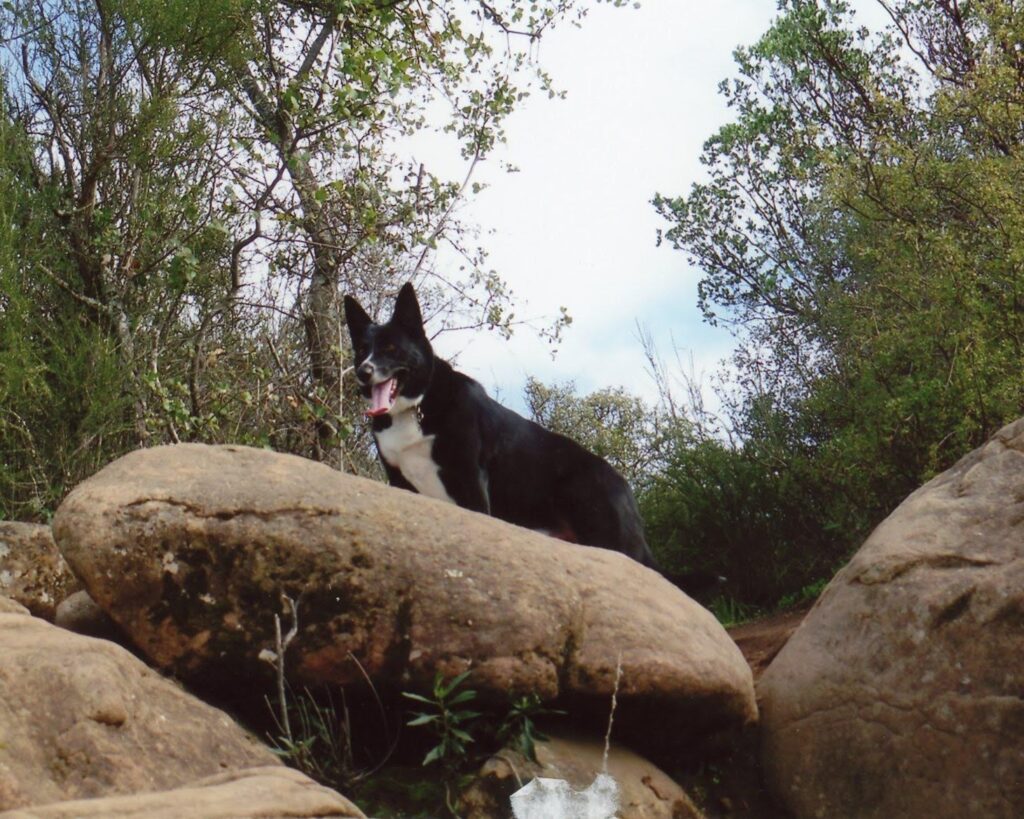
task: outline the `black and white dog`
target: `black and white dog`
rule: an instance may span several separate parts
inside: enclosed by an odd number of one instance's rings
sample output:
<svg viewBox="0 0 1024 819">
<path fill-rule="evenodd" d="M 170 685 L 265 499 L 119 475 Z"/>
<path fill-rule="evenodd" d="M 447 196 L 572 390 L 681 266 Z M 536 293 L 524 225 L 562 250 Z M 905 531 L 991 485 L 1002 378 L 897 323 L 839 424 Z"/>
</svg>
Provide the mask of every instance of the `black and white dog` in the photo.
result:
<svg viewBox="0 0 1024 819">
<path fill-rule="evenodd" d="M 522 417 L 489 398 L 480 384 L 435 356 L 424 329 L 419 305 L 411 283 L 402 286 L 390 321 L 376 325 L 353 297 L 345 296 L 345 313 L 354 349 L 357 379 L 370 403 L 368 411 L 379 454 L 391 484 L 581 544 L 617 550 L 647 566 L 655 567 L 654 559 L 644 537 L 637 504 L 627 483 L 609 464 L 571 440 Z"/>
</svg>

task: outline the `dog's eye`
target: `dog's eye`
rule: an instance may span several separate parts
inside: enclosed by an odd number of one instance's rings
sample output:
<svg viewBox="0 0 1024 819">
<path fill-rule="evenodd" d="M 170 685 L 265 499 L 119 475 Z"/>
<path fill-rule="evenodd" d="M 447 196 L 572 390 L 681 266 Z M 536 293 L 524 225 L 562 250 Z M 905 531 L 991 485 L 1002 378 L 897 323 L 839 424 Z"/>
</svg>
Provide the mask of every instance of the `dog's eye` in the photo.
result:
<svg viewBox="0 0 1024 819">
<path fill-rule="evenodd" d="M 388 344 L 384 346 L 384 351 L 388 353 L 393 353 L 397 350 L 396 345 L 392 344 Z"/>
</svg>

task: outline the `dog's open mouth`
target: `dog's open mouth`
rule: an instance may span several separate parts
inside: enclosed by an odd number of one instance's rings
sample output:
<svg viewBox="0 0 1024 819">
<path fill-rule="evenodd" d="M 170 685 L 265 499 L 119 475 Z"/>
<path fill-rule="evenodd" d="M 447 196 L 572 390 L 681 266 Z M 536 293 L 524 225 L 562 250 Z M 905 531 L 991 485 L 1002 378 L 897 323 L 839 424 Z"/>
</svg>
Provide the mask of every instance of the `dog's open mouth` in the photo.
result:
<svg viewBox="0 0 1024 819">
<path fill-rule="evenodd" d="M 396 376 L 371 386 L 370 408 L 364 413 L 370 417 L 380 416 L 388 413 L 393 405 L 399 390 L 399 384 Z"/>
</svg>

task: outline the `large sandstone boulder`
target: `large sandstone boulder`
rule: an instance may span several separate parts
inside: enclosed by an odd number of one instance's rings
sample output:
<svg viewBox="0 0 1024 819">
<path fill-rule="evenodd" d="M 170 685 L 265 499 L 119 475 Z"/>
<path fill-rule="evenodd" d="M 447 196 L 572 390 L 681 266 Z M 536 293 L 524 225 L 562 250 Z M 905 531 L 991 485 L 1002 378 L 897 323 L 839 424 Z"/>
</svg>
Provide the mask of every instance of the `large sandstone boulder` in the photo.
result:
<svg viewBox="0 0 1024 819">
<path fill-rule="evenodd" d="M 849 564 L 839 573 L 761 679 L 758 689 L 762 707 L 763 757 L 770 786 L 800 819 L 807 817 L 900 817 L 1013 819 L 1024 815 L 1024 428 L 1023 419 L 1001 430 L 990 442 L 915 492 L 873 533 Z"/>
<path fill-rule="evenodd" d="M 237 819 L 241 817 L 259 817 L 266 819 L 312 817 L 350 817 L 365 819 L 365 815 L 349 801 L 335 792 L 319 785 L 297 771 L 281 767 L 263 767 L 219 774 L 173 790 L 81 800 L 74 800 L 0 813 L 0 819 L 176 819 Z"/>
<path fill-rule="evenodd" d="M 589 703 L 604 720 L 621 658 L 620 710 L 625 725 L 631 713 L 655 721 L 659 738 L 688 739 L 704 730 L 748 722 L 756 717 L 751 674 L 741 655 L 712 615 L 655 573 L 615 552 L 572 545 L 431 499 L 339 473 L 304 459 L 244 447 L 181 445 L 135 452 L 113 463 L 72 491 L 55 516 L 54 532 L 61 549 L 94 598 L 157 664 L 205 685 L 248 686 L 271 670 L 258 654 L 273 647 L 273 615 L 282 611 L 281 593 L 298 600 L 300 632 L 287 654 L 289 672 L 297 683 L 351 683 L 367 674 L 383 688 L 428 689 L 437 670 L 449 676 L 473 668 L 470 686 L 494 698 L 534 691 L 545 700 L 563 698 L 582 710 Z"/>
<path fill-rule="evenodd" d="M 0 594 L 21 603 L 34 615 L 52 622 L 58 605 L 80 586 L 57 549 L 48 526 L 38 524 L 0 521 Z"/>
<path fill-rule="evenodd" d="M 26 614 L 0 613 L 0 810 L 71 799 L 171 788 L 231 769 L 278 764 L 276 757 L 221 712 L 195 699 L 114 644 L 73 634 Z"/>
<path fill-rule="evenodd" d="M 681 787 L 655 765 L 627 749 L 611 744 L 606 760 L 603 739 L 563 736 L 551 736 L 548 740 L 536 742 L 536 761 L 528 759 L 519 751 L 504 749 L 485 763 L 473 783 L 460 796 L 460 815 L 465 819 L 512 819 L 510 796 L 536 777 L 563 780 L 578 792 L 590 787 L 599 773 L 605 772 L 615 780 L 619 796 L 618 819 L 703 819 L 703 815 Z"/>
</svg>

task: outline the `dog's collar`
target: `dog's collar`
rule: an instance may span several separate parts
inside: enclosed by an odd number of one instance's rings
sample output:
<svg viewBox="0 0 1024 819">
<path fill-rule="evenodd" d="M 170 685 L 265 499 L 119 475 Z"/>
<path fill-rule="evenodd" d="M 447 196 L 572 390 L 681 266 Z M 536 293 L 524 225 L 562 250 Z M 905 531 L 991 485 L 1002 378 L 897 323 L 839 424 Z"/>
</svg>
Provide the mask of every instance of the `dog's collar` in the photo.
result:
<svg viewBox="0 0 1024 819">
<path fill-rule="evenodd" d="M 420 395 L 413 406 L 412 406 L 418 426 L 422 429 L 424 417 L 423 406 L 423 400 L 425 396 Z"/>
</svg>

